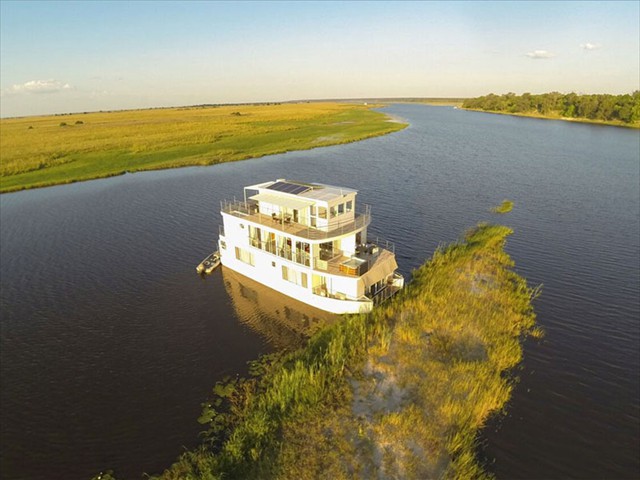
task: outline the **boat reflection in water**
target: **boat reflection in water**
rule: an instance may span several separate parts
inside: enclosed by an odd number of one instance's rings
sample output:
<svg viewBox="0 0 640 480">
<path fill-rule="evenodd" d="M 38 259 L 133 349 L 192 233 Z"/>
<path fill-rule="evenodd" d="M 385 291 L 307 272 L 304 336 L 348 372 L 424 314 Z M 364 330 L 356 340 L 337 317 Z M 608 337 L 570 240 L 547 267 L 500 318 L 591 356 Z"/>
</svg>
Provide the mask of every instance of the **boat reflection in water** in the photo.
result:
<svg viewBox="0 0 640 480">
<path fill-rule="evenodd" d="M 224 285 L 239 320 L 264 337 L 274 348 L 279 349 L 285 348 L 294 349 L 303 345 L 309 337 L 325 326 L 335 323 L 341 316 L 320 310 L 278 292 L 232 270 L 223 266 L 221 270 Z"/>
</svg>

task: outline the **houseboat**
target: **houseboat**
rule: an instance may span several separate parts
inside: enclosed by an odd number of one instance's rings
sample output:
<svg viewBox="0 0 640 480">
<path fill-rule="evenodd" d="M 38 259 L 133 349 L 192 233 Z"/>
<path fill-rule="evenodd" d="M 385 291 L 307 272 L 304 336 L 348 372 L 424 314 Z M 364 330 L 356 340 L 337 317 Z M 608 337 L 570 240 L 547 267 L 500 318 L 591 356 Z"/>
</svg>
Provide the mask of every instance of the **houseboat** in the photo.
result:
<svg viewBox="0 0 640 480">
<path fill-rule="evenodd" d="M 371 220 L 370 207 L 356 209 L 356 190 L 320 184 L 279 179 L 245 187 L 243 200 L 223 201 L 221 207 L 222 223 L 218 242 L 221 263 L 226 267 L 282 293 L 319 309 L 334 313 L 362 313 L 370 311 L 374 305 L 393 295 L 404 286 L 404 278 L 396 272 L 397 268 L 393 245 L 368 238 L 367 229 Z"/>
</svg>

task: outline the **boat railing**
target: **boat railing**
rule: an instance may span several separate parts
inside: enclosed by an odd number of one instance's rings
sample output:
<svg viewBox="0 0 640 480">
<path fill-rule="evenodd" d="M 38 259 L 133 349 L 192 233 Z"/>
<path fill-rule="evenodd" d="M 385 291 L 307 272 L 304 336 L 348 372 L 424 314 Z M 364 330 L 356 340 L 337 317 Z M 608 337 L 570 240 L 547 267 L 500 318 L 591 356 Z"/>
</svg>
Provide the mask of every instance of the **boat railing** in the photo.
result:
<svg viewBox="0 0 640 480">
<path fill-rule="evenodd" d="M 378 259 L 381 254 L 386 250 L 394 253 L 395 248 L 393 243 L 377 238 L 375 243 L 369 242 L 356 246 L 356 253 L 352 253 L 334 249 L 328 252 L 320 251 L 320 255 L 314 256 L 313 266 L 315 270 L 325 271 L 329 273 L 350 276 L 361 276 L 371 269 Z"/>
<path fill-rule="evenodd" d="M 226 212 L 224 213 L 238 214 L 242 216 L 251 215 L 258 213 L 258 204 L 255 202 L 247 202 L 235 200 L 225 200 L 227 199 L 221 201 L 221 211 Z"/>
<path fill-rule="evenodd" d="M 288 246 L 277 246 L 275 241 L 262 241 L 256 238 L 250 238 L 250 245 L 254 247 L 293 262 L 309 267 L 310 265 L 310 254 L 306 252 L 294 250 Z"/>
<path fill-rule="evenodd" d="M 404 284 L 403 276 L 395 272 L 392 277 L 384 284 L 371 295 L 367 297 L 371 299 L 375 305 L 377 305 L 392 297 L 401 290 Z"/>
<path fill-rule="evenodd" d="M 248 202 L 233 200 L 234 201 L 223 200 L 221 203 L 221 212 L 226 213 L 258 223 L 269 228 L 300 237 L 312 240 L 320 240 L 338 236 L 355 231 L 367 226 L 371 223 L 370 205 L 364 205 L 364 208 L 356 211 L 353 218 L 348 220 L 331 220 L 327 226 L 313 226 L 293 221 L 290 217 L 285 218 L 281 218 L 270 213 L 260 213 L 258 204 L 252 201 Z"/>
<path fill-rule="evenodd" d="M 367 302 L 372 300 L 365 296 L 357 297 L 352 297 L 340 292 L 332 292 L 327 289 L 326 285 L 320 285 L 312 288 L 312 293 L 319 296 L 340 300 L 351 301 L 356 301 Z"/>
<path fill-rule="evenodd" d="M 374 252 L 378 251 L 382 249 L 390 251 L 395 254 L 395 244 L 383 238 L 376 236 L 375 240 L 368 240 L 367 242 L 357 246 L 356 249 L 357 252 Z M 369 238 L 374 238 L 372 236 Z"/>
</svg>

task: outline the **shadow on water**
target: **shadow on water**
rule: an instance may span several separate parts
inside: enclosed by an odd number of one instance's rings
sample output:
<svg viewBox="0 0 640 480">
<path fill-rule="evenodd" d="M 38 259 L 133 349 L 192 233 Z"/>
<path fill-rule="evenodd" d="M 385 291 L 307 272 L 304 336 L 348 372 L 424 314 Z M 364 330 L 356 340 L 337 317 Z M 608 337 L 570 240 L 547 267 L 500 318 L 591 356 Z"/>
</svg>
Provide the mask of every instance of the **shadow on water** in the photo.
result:
<svg viewBox="0 0 640 480">
<path fill-rule="evenodd" d="M 221 272 L 226 291 L 232 302 L 236 315 L 239 320 L 268 341 L 274 348 L 291 350 L 302 346 L 308 338 L 324 326 L 329 325 L 338 321 L 339 316 L 324 312 L 278 292 L 223 266 Z"/>
</svg>

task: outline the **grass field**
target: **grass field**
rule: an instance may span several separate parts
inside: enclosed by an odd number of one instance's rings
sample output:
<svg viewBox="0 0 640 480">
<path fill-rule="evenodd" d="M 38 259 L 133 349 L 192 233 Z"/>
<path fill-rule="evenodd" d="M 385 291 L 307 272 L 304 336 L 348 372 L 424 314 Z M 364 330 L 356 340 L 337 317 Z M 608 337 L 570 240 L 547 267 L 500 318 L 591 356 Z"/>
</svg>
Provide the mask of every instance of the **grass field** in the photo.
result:
<svg viewBox="0 0 640 480">
<path fill-rule="evenodd" d="M 315 335 L 303 350 L 269 357 L 253 367 L 261 375 L 252 380 L 237 380 L 217 386 L 199 421 L 209 428 L 201 448 L 182 454 L 178 461 L 159 477 L 166 480 L 239 478 L 252 479 L 456 478 L 489 478 L 476 456 L 478 434 L 490 415 L 502 410 L 510 397 L 514 379 L 509 372 L 522 360 L 521 340 L 528 335 L 541 336 L 531 304 L 538 292 L 511 270 L 513 263 L 503 248 L 511 229 L 497 225 L 478 225 L 460 242 L 438 250 L 433 258 L 413 273 L 413 279 L 400 295 L 367 315 L 352 315 Z"/>
<path fill-rule="evenodd" d="M 214 106 L 92 113 L 7 119 L 0 120 L 0 193 L 105 177 L 143 170 L 160 169 L 196 165 L 207 165 L 329 145 L 351 142 L 400 130 L 407 125 L 392 122 L 383 114 L 361 104 L 320 103 Z"/>
</svg>

